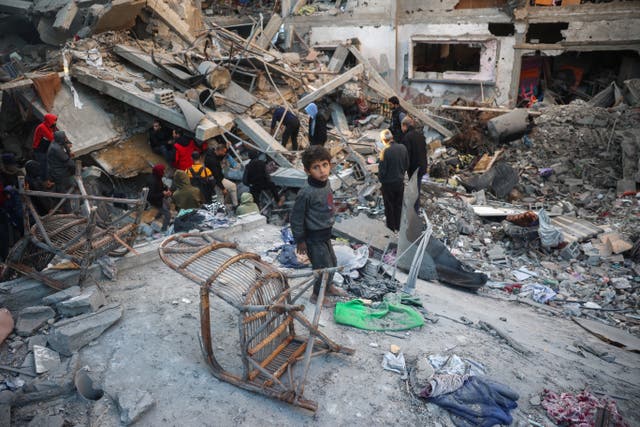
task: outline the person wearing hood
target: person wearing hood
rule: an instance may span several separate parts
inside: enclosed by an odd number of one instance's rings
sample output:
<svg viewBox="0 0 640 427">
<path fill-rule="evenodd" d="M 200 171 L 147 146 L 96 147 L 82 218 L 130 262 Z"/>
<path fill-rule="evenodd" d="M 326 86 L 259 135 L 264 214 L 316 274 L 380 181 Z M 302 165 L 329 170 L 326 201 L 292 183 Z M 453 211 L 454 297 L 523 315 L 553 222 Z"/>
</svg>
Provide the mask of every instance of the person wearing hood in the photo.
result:
<svg viewBox="0 0 640 427">
<path fill-rule="evenodd" d="M 305 111 L 309 116 L 309 145 L 321 145 L 323 146 L 327 139 L 327 123 L 323 115 L 319 113 L 318 107 L 315 103 L 311 103 L 305 107 Z"/>
<path fill-rule="evenodd" d="M 25 180 L 28 189 L 34 191 L 52 191 L 54 184 L 53 182 L 47 179 L 43 179 L 41 176 L 41 172 L 42 168 L 39 162 L 35 160 L 28 160 L 25 165 L 25 169 L 26 173 Z M 55 204 L 52 198 L 41 196 L 33 196 L 31 199 L 36 210 L 39 215 L 46 215 L 53 208 Z"/>
<path fill-rule="evenodd" d="M 259 207 L 254 201 L 253 195 L 249 192 L 246 192 L 241 195 L 240 200 L 240 204 L 236 210 L 236 215 L 241 216 L 239 215 L 244 215 L 252 213 L 259 213 Z"/>
<path fill-rule="evenodd" d="M 175 153 L 174 166 L 176 170 L 180 170 L 184 171 L 190 168 L 193 164 L 192 153 L 198 149 L 194 141 L 190 138 L 186 137 L 181 129 L 173 129 L 173 137 Z"/>
<path fill-rule="evenodd" d="M 57 116 L 53 114 L 45 114 L 43 121 L 36 128 L 34 133 L 32 146 L 34 158 L 40 165 L 41 169 L 42 168 L 40 172 L 42 179 L 48 178 L 47 154 L 49 146 L 54 139 L 54 134 L 57 130 Z"/>
<path fill-rule="evenodd" d="M 186 209 L 197 209 L 202 205 L 204 201 L 201 193 L 199 189 L 191 185 L 188 175 L 182 170 L 177 170 L 174 175 L 173 182 L 176 189 L 173 193 L 173 199 L 176 205 L 179 210 Z"/>
<path fill-rule="evenodd" d="M 162 230 L 160 231 L 166 231 L 170 222 L 171 216 L 169 208 L 169 197 L 171 196 L 171 192 L 162 179 L 165 172 L 165 166 L 162 164 L 156 164 L 152 169 L 152 175 L 148 185 L 149 189 L 147 200 L 150 205 L 158 209 L 158 212 L 154 218 L 157 219 L 161 216 L 163 217 Z"/>
<path fill-rule="evenodd" d="M 68 189 L 74 185 L 74 179 L 75 165 L 73 159 L 73 154 L 71 151 L 71 144 L 67 138 L 65 132 L 57 130 L 54 134 L 54 141 L 49 146 L 47 153 L 48 168 L 51 179 L 55 184 L 55 191 L 59 193 L 65 193 Z"/>
</svg>

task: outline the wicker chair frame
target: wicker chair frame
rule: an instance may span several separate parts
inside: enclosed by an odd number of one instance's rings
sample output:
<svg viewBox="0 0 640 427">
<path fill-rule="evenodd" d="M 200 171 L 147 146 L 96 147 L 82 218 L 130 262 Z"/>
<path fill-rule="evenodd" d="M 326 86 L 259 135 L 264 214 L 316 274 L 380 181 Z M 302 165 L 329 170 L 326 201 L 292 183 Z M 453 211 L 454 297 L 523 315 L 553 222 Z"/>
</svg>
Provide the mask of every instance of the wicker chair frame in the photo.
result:
<svg viewBox="0 0 640 427">
<path fill-rule="evenodd" d="M 263 262 L 257 254 L 240 252 L 234 243 L 216 241 L 209 233 L 173 235 L 164 241 L 159 248 L 160 257 L 169 267 L 200 285 L 200 310 L 202 349 L 207 362 L 216 378 L 253 392 L 260 393 L 315 412 L 318 404 L 303 397 L 304 388 L 312 356 L 333 352 L 351 355 L 355 350 L 337 344 L 318 329 L 319 317 L 328 276 L 327 271 L 315 271 L 310 278 L 291 288 L 286 276 L 271 265 Z M 227 370 L 219 363 L 214 354 L 211 330 L 211 305 L 210 294 L 217 296 L 237 310 L 238 316 L 240 350 L 242 365 L 242 375 L 237 375 Z M 296 300 L 312 285 L 318 274 L 323 274 L 323 283 L 313 321 L 309 321 L 303 314 L 304 306 L 295 304 Z M 309 331 L 309 336 L 300 336 L 295 333 L 294 321 Z M 303 369 L 295 375 L 293 370 L 294 364 L 303 359 Z"/>
</svg>

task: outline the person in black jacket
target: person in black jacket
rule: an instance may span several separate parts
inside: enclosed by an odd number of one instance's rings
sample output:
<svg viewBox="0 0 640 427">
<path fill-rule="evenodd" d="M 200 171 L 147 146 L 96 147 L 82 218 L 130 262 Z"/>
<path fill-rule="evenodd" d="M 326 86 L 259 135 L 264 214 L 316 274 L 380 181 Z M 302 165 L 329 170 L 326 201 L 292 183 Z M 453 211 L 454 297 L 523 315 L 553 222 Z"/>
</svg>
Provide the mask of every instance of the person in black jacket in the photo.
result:
<svg viewBox="0 0 640 427">
<path fill-rule="evenodd" d="M 427 154 L 426 141 L 422 129 L 415 128 L 415 121 L 410 117 L 408 116 L 403 119 L 401 126 L 404 135 L 402 143 L 407 148 L 409 159 L 409 166 L 407 171 L 410 179 L 417 170 L 417 181 L 418 189 L 420 189 L 422 177 L 427 172 Z"/>
<path fill-rule="evenodd" d="M 74 155 L 71 151 L 71 143 L 67 138 L 65 132 L 57 130 L 54 134 L 54 141 L 50 145 L 47 152 L 48 171 L 52 181 L 55 183 L 55 191 L 59 193 L 64 193 L 70 188 L 75 185 L 74 176 L 75 168 L 75 164 L 73 159 Z"/>
<path fill-rule="evenodd" d="M 266 162 L 260 159 L 258 151 L 253 150 L 249 152 L 250 161 L 246 166 L 243 175 L 243 184 L 249 187 L 255 203 L 260 204 L 260 193 L 263 191 L 269 191 L 273 197 L 274 201 L 280 206 L 284 203 L 284 197 L 279 197 L 277 187 L 272 181 L 266 169 Z"/>
<path fill-rule="evenodd" d="M 318 107 L 315 103 L 311 103 L 305 107 L 305 111 L 309 116 L 309 145 L 324 145 L 327 139 L 327 124 L 323 115 L 319 113 Z"/>
<path fill-rule="evenodd" d="M 284 125 L 284 130 L 282 136 L 282 144 L 285 148 L 289 139 L 290 139 L 292 144 L 292 151 L 296 151 L 298 148 L 298 142 L 297 142 L 300 124 L 299 120 L 295 114 L 283 107 L 278 107 L 274 110 L 270 128 L 272 135 L 278 123 L 282 120 L 282 124 Z"/>
<path fill-rule="evenodd" d="M 173 148 L 169 142 L 173 136 L 170 131 L 162 126 L 160 120 L 155 119 L 152 126 L 149 130 L 149 143 L 153 152 L 160 155 L 171 165 L 175 156 L 173 150 Z"/>
<path fill-rule="evenodd" d="M 400 105 L 400 100 L 395 96 L 393 96 L 388 99 L 388 101 L 391 105 L 392 110 L 391 115 L 391 121 L 389 129 L 393 136 L 396 143 L 401 143 L 403 135 L 402 131 L 401 126 L 402 121 L 406 115 L 405 111 Z"/>
<path fill-rule="evenodd" d="M 393 231 L 399 231 L 404 190 L 404 178 L 409 164 L 409 160 L 407 150 L 405 146 L 394 141 L 392 133 L 388 129 L 381 132 L 381 140 L 385 147 L 380 154 L 380 160 L 378 172 L 385 209 L 386 226 Z"/>
<path fill-rule="evenodd" d="M 226 158 L 227 148 L 225 144 L 219 144 L 214 147 L 209 147 L 205 155 L 204 163 L 205 167 L 209 169 L 213 175 L 215 182 L 215 191 L 218 197 L 224 201 L 227 195 L 230 200 L 231 204 L 234 209 L 238 206 L 238 200 L 237 187 L 235 183 L 225 178 L 224 175 L 222 161 Z"/>
<path fill-rule="evenodd" d="M 53 191 L 54 182 L 42 178 L 42 166 L 37 160 L 28 160 L 25 165 L 25 169 L 26 173 L 25 178 L 25 182 L 29 190 L 48 192 Z M 31 199 L 36 210 L 39 215 L 44 216 L 56 205 L 52 198 L 43 196 L 33 196 Z"/>
<path fill-rule="evenodd" d="M 151 206 L 157 207 L 158 211 L 154 219 L 156 219 L 163 216 L 162 231 L 166 231 L 170 222 L 171 216 L 169 208 L 169 197 L 171 196 L 171 192 L 168 187 L 162 181 L 166 167 L 162 164 L 156 164 L 152 169 L 152 175 L 149 184 L 149 191 L 147 196 L 147 200 Z"/>
</svg>

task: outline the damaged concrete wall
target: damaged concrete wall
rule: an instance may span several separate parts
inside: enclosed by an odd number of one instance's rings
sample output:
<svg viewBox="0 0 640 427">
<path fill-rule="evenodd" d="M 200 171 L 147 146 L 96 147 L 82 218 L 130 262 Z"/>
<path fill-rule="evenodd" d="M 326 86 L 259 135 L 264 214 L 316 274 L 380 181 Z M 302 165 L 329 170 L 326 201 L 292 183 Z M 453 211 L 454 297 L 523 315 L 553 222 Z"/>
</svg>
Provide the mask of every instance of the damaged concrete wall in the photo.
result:
<svg viewBox="0 0 640 427">
<path fill-rule="evenodd" d="M 494 95 L 499 105 L 506 105 L 509 101 L 509 87 L 511 80 L 513 53 L 515 42 L 515 36 L 497 37 L 489 32 L 487 23 L 472 24 L 467 23 L 445 24 L 412 24 L 400 26 L 398 32 L 398 62 L 395 68 L 403 70 L 403 81 L 407 82 L 409 87 L 432 97 L 440 97 L 447 93 L 462 96 L 468 99 L 480 100 L 482 91 L 486 100 Z M 464 73 L 448 72 L 441 76 L 443 83 L 436 80 L 426 81 L 413 81 L 409 72 L 412 39 L 418 35 L 418 39 L 444 42 L 448 40 L 454 42 L 462 40 L 476 41 L 484 45 L 487 55 L 481 55 L 480 73 Z M 483 88 L 480 87 L 479 81 L 483 81 Z M 473 80 L 469 79 L 473 75 Z"/>
<path fill-rule="evenodd" d="M 567 30 L 563 30 L 562 35 L 566 38 L 565 42 L 583 41 L 592 43 L 600 41 L 607 42 L 618 41 L 627 41 L 631 45 L 635 45 L 635 49 L 640 51 L 640 34 L 638 30 L 640 27 L 640 19 L 620 19 L 618 20 L 603 20 L 587 22 L 579 21 L 569 22 L 569 26 Z"/>
</svg>

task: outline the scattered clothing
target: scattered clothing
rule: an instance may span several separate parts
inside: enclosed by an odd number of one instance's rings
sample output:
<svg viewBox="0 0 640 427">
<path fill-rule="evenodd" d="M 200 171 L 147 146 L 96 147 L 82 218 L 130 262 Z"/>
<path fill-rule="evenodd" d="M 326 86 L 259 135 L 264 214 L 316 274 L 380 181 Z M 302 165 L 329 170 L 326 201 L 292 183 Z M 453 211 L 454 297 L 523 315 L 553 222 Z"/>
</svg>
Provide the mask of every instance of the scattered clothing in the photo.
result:
<svg viewBox="0 0 640 427">
<path fill-rule="evenodd" d="M 449 411 L 454 425 L 462 427 L 489 427 L 497 425 L 509 425 L 514 421 L 509 412 L 517 407 L 518 394 L 506 386 L 481 376 L 470 376 L 461 387 L 450 393 L 428 398 L 428 402 L 433 403 Z"/>
<path fill-rule="evenodd" d="M 298 259 L 295 251 L 296 247 L 292 244 L 283 244 L 279 249 L 280 251 L 277 257 L 278 262 L 282 265 L 282 267 L 288 268 L 299 269 L 308 267 L 308 264 L 301 263 Z"/>
<path fill-rule="evenodd" d="M 546 409 L 550 418 L 554 420 L 557 424 L 572 427 L 587 427 L 594 426 L 596 422 L 596 413 L 597 409 L 603 407 L 607 409 L 612 415 L 613 426 L 618 427 L 628 427 L 629 425 L 624 421 L 617 408 L 615 401 L 605 398 L 598 398 L 586 390 L 578 394 L 566 393 L 558 394 L 547 389 L 545 389 L 543 394 L 542 407 Z"/>
<path fill-rule="evenodd" d="M 534 301 L 539 303 L 544 304 L 554 299 L 557 294 L 554 290 L 547 286 L 540 284 L 527 284 L 522 286 L 520 292 L 520 296 L 526 296 L 531 295 L 531 297 Z"/>
<path fill-rule="evenodd" d="M 419 394 L 420 397 L 425 398 L 436 397 L 456 391 L 463 386 L 465 381 L 469 378 L 469 375 L 449 374 L 435 374 L 429 381 L 428 385 L 421 390 Z"/>
<path fill-rule="evenodd" d="M 240 205 L 236 208 L 236 215 L 241 216 L 239 215 L 244 215 L 252 213 L 259 213 L 260 211 L 258 205 L 254 201 L 253 194 L 246 192 L 241 195 L 240 201 Z"/>
</svg>

